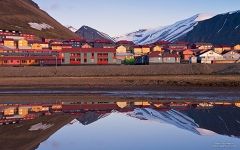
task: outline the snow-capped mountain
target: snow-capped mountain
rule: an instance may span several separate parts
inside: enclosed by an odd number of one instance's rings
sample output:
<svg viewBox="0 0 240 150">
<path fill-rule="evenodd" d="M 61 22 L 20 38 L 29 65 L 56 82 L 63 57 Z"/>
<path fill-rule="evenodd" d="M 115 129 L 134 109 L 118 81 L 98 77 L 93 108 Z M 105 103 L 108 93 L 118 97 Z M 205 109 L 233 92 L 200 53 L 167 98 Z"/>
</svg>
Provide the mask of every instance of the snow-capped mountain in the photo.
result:
<svg viewBox="0 0 240 150">
<path fill-rule="evenodd" d="M 99 31 L 90 27 L 86 26 L 82 26 L 80 29 L 75 32 L 75 33 L 81 37 L 85 38 L 88 41 L 103 40 L 112 41 L 110 42 L 115 42 L 115 40 L 107 34 Z"/>
<path fill-rule="evenodd" d="M 128 116 L 143 120 L 155 121 L 157 122 L 170 124 L 182 129 L 187 130 L 199 135 L 212 135 L 217 134 L 212 131 L 200 128 L 198 124 L 191 118 L 182 113 L 175 110 L 163 111 L 157 111 L 153 109 L 149 108 L 138 108 L 131 112 L 127 113 Z"/>
<path fill-rule="evenodd" d="M 67 28 L 71 31 L 75 33 L 77 30 L 77 29 L 72 26 L 68 25 L 65 27 Z"/>
<path fill-rule="evenodd" d="M 233 12 L 223 13 L 225 14 L 220 14 L 210 19 L 200 22 L 194 28 L 194 29 L 189 32 L 186 36 L 181 39 L 182 41 L 195 42 L 209 42 L 214 44 L 218 44 L 235 45 L 240 43 L 240 11 L 231 11 Z"/>
<path fill-rule="evenodd" d="M 187 19 L 180 21 L 177 22 L 172 25 L 167 26 L 163 27 L 154 28 L 150 29 L 140 30 L 136 32 L 130 33 L 126 35 L 115 38 L 116 41 L 125 40 L 132 41 L 136 44 L 144 45 L 145 44 L 150 44 L 156 42 L 160 40 L 169 41 L 175 41 L 179 38 L 185 35 L 189 32 L 201 21 L 209 19 L 215 16 L 216 15 L 208 14 L 198 14 Z"/>
</svg>

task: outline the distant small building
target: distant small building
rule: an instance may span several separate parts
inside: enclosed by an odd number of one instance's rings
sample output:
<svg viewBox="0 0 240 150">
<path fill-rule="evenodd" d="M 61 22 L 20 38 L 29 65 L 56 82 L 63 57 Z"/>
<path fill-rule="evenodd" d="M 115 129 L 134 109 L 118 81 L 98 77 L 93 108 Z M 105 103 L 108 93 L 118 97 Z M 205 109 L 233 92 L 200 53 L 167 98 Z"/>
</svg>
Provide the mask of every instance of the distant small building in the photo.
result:
<svg viewBox="0 0 240 150">
<path fill-rule="evenodd" d="M 234 50 L 240 50 L 240 44 L 238 44 L 234 46 Z"/>
<path fill-rule="evenodd" d="M 223 45 L 217 45 L 219 46 L 214 46 L 214 51 L 219 54 L 221 54 L 225 51 L 228 50 L 228 51 L 232 49 L 232 47 L 231 46 Z"/>
<path fill-rule="evenodd" d="M 51 49 L 54 50 L 62 50 L 63 48 L 63 44 L 51 44 Z"/>
<path fill-rule="evenodd" d="M 197 43 L 193 44 L 193 47 L 191 48 L 196 49 L 205 50 L 209 50 L 213 48 L 213 45 L 210 43 Z"/>
<path fill-rule="evenodd" d="M 172 50 L 184 50 L 188 48 L 187 44 L 183 43 L 176 43 L 172 44 L 169 44 L 169 49 Z"/>
<path fill-rule="evenodd" d="M 163 54 L 162 58 L 163 56 L 163 63 L 180 63 L 180 56 L 176 54 L 165 54 L 167 53 Z"/>
<path fill-rule="evenodd" d="M 151 47 L 151 51 L 158 51 L 162 52 L 163 50 L 163 46 L 157 45 L 155 45 Z"/>
</svg>

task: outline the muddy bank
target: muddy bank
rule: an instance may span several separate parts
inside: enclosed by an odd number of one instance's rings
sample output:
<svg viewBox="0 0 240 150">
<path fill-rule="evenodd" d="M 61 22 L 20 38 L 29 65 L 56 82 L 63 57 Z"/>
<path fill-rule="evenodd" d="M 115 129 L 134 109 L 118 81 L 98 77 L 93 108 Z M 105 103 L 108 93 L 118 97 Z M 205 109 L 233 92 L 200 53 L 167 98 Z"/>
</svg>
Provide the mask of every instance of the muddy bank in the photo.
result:
<svg viewBox="0 0 240 150">
<path fill-rule="evenodd" d="M 0 77 L 90 77 L 123 76 L 147 76 L 170 75 L 205 75 L 220 74 L 231 75 L 236 74 L 240 75 L 240 64 L 159 64 L 161 65 L 138 66 L 128 66 L 124 65 L 118 66 L 70 66 L 48 67 L 0 67 Z"/>
<path fill-rule="evenodd" d="M 212 87 L 219 88 L 225 88 L 240 89 L 240 75 L 176 75 L 178 76 L 172 75 L 162 75 L 158 76 L 136 76 L 114 77 L 27 77 L 29 78 L 23 77 L 18 77 L 0 78 L 0 91 L 9 90 L 16 90 L 33 89 L 37 90 L 46 89 L 52 90 L 65 89 L 73 90 L 71 89 L 90 90 L 149 90 L 153 90 L 164 89 L 170 87 L 184 87 L 184 89 L 190 89 L 196 87 L 196 88 L 203 87 L 214 88 Z"/>
</svg>

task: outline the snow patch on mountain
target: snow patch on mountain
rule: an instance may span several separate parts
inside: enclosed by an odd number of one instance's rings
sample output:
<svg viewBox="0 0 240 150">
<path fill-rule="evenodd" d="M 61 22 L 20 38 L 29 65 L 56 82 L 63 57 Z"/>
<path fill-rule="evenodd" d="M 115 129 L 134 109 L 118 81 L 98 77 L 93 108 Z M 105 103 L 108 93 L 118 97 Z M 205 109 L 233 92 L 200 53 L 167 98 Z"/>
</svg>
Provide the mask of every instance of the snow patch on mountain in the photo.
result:
<svg viewBox="0 0 240 150">
<path fill-rule="evenodd" d="M 183 36 L 192 30 L 198 23 L 198 22 L 209 19 L 215 16 L 216 15 L 203 13 L 204 14 L 198 14 L 194 16 L 184 20 L 180 21 L 177 22 L 172 25 L 150 29 L 140 30 L 123 36 L 115 37 L 116 41 L 125 40 L 132 41 L 136 44 L 142 45 L 154 43 L 161 40 L 168 41 L 172 42 Z"/>
<path fill-rule="evenodd" d="M 40 31 L 44 29 L 46 30 L 47 29 L 53 29 L 55 28 L 45 23 L 35 23 L 31 22 L 27 24 L 31 25 L 29 26 L 32 28 Z"/>
<path fill-rule="evenodd" d="M 71 31 L 75 33 L 77 30 L 77 29 L 72 26 L 68 25 L 65 27 L 67 28 Z"/>
<path fill-rule="evenodd" d="M 199 135 L 214 135 L 214 132 L 204 129 L 199 128 L 199 125 L 191 118 L 182 113 L 172 109 L 173 110 L 165 111 L 159 111 L 149 108 L 138 108 L 131 112 L 128 112 L 127 114 L 128 116 L 136 118 L 142 120 L 156 121 L 157 122 L 170 124 L 182 129 L 187 130 Z"/>
</svg>

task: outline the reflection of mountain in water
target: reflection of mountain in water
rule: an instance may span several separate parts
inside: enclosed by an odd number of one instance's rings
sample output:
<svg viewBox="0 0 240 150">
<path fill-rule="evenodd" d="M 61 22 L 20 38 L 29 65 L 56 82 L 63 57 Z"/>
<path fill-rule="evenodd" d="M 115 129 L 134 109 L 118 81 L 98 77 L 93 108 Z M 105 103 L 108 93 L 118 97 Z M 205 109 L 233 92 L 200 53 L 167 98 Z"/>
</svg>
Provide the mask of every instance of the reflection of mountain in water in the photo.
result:
<svg viewBox="0 0 240 150">
<path fill-rule="evenodd" d="M 204 128 L 215 132 L 219 134 L 224 135 L 240 137 L 240 112 L 239 108 L 235 107 L 215 107 L 211 109 L 191 109 L 184 112 L 186 115 L 194 119 L 197 124 L 202 128 Z"/>
<path fill-rule="evenodd" d="M 76 118 L 80 123 L 84 125 L 88 125 L 98 120 L 107 116 L 108 114 L 103 115 L 103 114 L 98 113 L 95 111 L 89 111 L 91 112 L 87 112 L 85 113 L 80 115 L 80 116 Z"/>
<path fill-rule="evenodd" d="M 161 123 L 166 123 L 171 124 L 182 129 L 188 130 L 197 134 L 201 134 L 198 130 L 199 126 L 194 121 L 194 120 L 183 114 L 175 110 L 163 111 L 157 111 L 153 109 L 149 108 L 138 108 L 132 112 L 126 114 L 129 115 L 129 116 L 143 120 L 150 120 L 157 121 Z"/>
<path fill-rule="evenodd" d="M 211 135 L 215 133 L 213 132 L 223 135 L 231 136 L 240 137 L 240 113 L 239 108 L 235 107 L 215 107 L 211 109 L 193 109 L 185 110 L 181 112 L 174 110 L 163 111 L 159 111 L 149 108 L 138 108 L 133 111 L 134 112 L 127 113 L 127 115 L 136 118 L 143 120 L 148 120 L 157 121 L 161 123 L 166 123 L 171 124 L 179 128 L 187 130 L 200 135 Z"/>
</svg>

